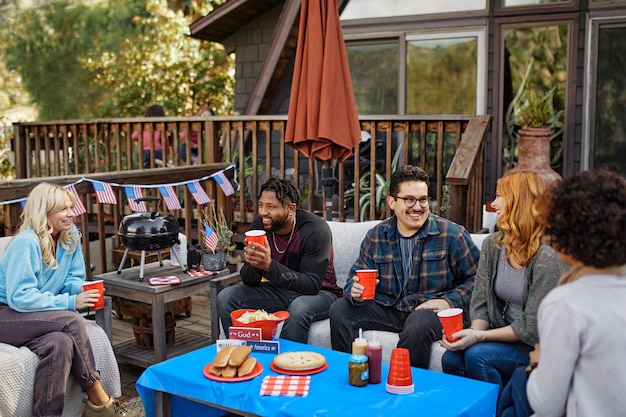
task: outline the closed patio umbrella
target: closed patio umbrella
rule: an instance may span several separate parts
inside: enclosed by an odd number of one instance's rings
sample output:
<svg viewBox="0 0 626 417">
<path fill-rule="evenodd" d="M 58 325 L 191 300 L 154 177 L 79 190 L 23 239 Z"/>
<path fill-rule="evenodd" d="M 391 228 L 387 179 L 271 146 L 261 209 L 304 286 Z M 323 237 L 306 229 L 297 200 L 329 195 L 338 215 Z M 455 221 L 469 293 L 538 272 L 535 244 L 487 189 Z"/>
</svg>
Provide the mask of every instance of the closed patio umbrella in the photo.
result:
<svg viewBox="0 0 626 417">
<path fill-rule="evenodd" d="M 361 140 L 360 125 L 336 0 L 302 0 L 300 22 L 286 131 L 286 141 L 309 158 L 321 161 L 324 165 L 322 182 L 326 201 L 326 219 L 332 220 L 333 168 L 337 162 L 342 162 L 350 156 L 354 147 Z"/>
</svg>

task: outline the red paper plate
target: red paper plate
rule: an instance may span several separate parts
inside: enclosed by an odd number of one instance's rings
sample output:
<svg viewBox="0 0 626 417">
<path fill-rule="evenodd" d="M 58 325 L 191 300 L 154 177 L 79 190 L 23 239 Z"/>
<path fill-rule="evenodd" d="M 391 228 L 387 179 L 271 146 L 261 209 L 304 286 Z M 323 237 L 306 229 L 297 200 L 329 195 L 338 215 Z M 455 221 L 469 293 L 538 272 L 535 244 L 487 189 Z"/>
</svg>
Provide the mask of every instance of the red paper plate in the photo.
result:
<svg viewBox="0 0 626 417">
<path fill-rule="evenodd" d="M 203 371 L 204 376 L 212 380 L 222 382 L 237 382 L 246 381 L 254 378 L 260 375 L 263 371 L 263 367 L 261 363 L 257 361 L 255 367 L 251 373 L 242 377 L 227 377 L 217 376 L 209 372 L 209 369 L 212 363 L 206 365 Z"/>
<path fill-rule="evenodd" d="M 275 365 L 273 361 L 270 364 L 270 369 L 278 373 L 297 376 L 302 375 L 311 375 L 316 374 L 325 370 L 328 366 L 327 362 L 323 365 L 317 368 L 306 370 L 299 371 L 297 370 L 289 370 L 281 368 Z"/>
</svg>

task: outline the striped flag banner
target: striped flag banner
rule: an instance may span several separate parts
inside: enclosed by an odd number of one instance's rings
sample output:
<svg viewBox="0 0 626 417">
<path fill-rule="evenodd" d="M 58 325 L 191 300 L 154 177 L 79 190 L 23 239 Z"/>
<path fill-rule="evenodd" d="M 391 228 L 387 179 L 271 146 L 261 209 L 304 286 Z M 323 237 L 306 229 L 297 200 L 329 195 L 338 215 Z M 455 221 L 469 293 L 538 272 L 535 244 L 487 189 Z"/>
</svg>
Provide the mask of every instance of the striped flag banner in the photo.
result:
<svg viewBox="0 0 626 417">
<path fill-rule="evenodd" d="M 111 185 L 107 183 L 96 181 L 91 181 L 98 200 L 99 204 L 117 204 L 117 199 Z"/>
<path fill-rule="evenodd" d="M 186 184 L 193 197 L 198 204 L 202 205 L 207 204 L 211 201 L 210 199 L 202 187 L 200 186 L 199 181 L 193 181 Z"/>
<path fill-rule="evenodd" d="M 217 246 L 218 242 L 218 238 L 217 234 L 210 226 L 206 225 L 205 226 L 205 237 L 204 242 L 207 247 L 208 248 L 213 252 L 214 252 Z"/>
<path fill-rule="evenodd" d="M 169 185 L 165 185 L 163 186 L 159 186 L 158 188 L 165 202 L 167 207 L 169 210 L 180 209 L 182 208 L 179 200 L 173 188 L 173 186 Z"/>
<path fill-rule="evenodd" d="M 86 209 L 79 195 L 76 190 L 74 184 L 64 187 L 68 190 L 72 193 L 73 193 L 76 199 L 76 205 L 74 209 L 75 216 L 79 216 L 85 213 L 86 213 Z"/>
<path fill-rule="evenodd" d="M 124 187 L 125 194 L 127 198 L 129 206 L 133 211 L 138 212 L 147 212 L 147 208 L 145 202 L 141 201 L 142 202 L 136 202 L 135 200 L 143 197 L 141 187 L 131 186 L 133 187 Z"/>
<path fill-rule="evenodd" d="M 229 196 L 235 193 L 234 189 L 232 185 L 226 176 L 225 177 L 224 171 L 221 171 L 212 177 L 220 187 L 226 196 Z"/>
</svg>

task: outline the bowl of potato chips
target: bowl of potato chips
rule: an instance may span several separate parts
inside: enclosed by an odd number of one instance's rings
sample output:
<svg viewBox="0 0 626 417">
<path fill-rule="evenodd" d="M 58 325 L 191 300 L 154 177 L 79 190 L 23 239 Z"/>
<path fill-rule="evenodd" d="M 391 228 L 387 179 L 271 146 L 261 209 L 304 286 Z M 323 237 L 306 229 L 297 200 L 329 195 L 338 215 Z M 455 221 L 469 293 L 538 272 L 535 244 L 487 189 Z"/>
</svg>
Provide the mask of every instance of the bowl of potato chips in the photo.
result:
<svg viewBox="0 0 626 417">
<path fill-rule="evenodd" d="M 289 317 L 289 313 L 286 311 L 278 311 L 273 313 L 269 313 L 264 310 L 244 309 L 239 309 L 231 312 L 231 318 L 232 326 L 252 328 L 260 328 L 262 332 L 262 340 L 270 340 L 280 334 L 278 330 L 279 326 Z"/>
</svg>

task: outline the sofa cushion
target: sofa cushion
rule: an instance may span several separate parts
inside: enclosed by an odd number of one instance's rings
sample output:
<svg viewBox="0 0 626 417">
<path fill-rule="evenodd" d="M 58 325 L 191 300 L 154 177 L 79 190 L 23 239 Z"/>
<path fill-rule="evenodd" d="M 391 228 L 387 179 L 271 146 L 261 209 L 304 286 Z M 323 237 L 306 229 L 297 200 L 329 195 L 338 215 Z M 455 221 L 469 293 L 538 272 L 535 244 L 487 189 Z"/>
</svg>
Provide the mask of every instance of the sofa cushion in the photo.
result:
<svg viewBox="0 0 626 417">
<path fill-rule="evenodd" d="M 368 230 L 369 230 L 381 221 L 377 221 L 357 222 L 358 223 L 329 221 L 327 222 L 330 228 L 333 237 L 334 267 L 338 286 L 343 289 L 352 266 L 359 256 L 360 246 Z"/>
</svg>

